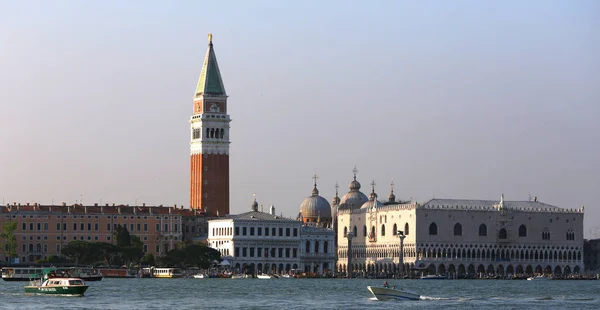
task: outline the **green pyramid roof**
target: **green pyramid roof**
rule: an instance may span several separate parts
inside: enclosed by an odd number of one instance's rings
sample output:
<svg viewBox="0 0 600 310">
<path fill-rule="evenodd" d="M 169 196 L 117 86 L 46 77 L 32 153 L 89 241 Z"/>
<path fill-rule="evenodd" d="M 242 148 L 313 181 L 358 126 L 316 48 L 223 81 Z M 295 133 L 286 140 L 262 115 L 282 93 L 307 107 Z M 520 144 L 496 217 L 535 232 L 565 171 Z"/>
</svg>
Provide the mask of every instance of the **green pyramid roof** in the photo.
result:
<svg viewBox="0 0 600 310">
<path fill-rule="evenodd" d="M 195 95 L 198 96 L 202 95 L 217 96 L 225 96 L 226 94 L 219 69 L 216 57 L 214 51 L 212 41 L 212 35 L 210 34 L 208 35 L 209 41 L 208 48 L 203 64 Z"/>
</svg>

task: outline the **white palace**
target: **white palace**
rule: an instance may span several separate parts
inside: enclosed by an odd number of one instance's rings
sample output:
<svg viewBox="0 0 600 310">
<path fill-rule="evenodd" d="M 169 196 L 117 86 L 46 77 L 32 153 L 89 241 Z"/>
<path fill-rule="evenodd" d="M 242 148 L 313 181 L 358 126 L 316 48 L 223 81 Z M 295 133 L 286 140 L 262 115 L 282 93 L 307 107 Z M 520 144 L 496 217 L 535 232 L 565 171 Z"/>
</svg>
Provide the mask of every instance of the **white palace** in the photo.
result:
<svg viewBox="0 0 600 310">
<path fill-rule="evenodd" d="M 350 185 L 350 191 L 340 199 L 336 195 L 332 207 L 334 224 L 337 228 L 337 272 L 385 273 L 390 274 L 418 270 L 456 277 L 474 277 L 478 275 L 518 275 L 538 273 L 555 274 L 577 273 L 583 270 L 583 226 L 584 208 L 572 209 L 560 208 L 537 201 L 505 201 L 502 194 L 500 200 L 475 200 L 433 199 L 423 204 L 396 201 L 392 188 L 388 201 L 382 202 L 377 199 L 374 186 L 369 198 L 360 191 L 360 184 L 356 179 L 356 173 Z M 403 257 L 404 269 L 400 269 L 400 240 L 399 235 L 403 235 Z M 348 247 L 348 234 L 352 240 L 350 253 Z M 350 254 L 351 267 L 347 263 Z"/>
</svg>

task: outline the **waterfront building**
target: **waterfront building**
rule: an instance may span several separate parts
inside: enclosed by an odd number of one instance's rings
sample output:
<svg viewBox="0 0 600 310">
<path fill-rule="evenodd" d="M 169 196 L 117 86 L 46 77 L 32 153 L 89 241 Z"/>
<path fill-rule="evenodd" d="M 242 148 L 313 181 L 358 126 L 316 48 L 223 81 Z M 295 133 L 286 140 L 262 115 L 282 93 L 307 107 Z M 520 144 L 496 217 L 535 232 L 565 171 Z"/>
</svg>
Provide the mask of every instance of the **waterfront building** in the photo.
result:
<svg viewBox="0 0 600 310">
<path fill-rule="evenodd" d="M 393 191 L 386 203 L 378 201 L 374 182 L 370 197 L 365 202 L 356 175 L 350 186 L 349 199 L 340 201 L 336 218 L 337 234 L 338 272 L 398 274 L 402 271 L 416 270 L 459 277 L 473 277 L 484 274 L 508 275 L 542 273 L 561 274 L 577 273 L 583 270 L 583 224 L 584 208 L 568 209 L 560 208 L 537 201 L 505 201 L 503 197 L 497 201 L 485 200 L 434 199 L 422 204 L 413 201 L 397 202 Z M 403 255 L 400 256 L 400 235 L 404 236 Z M 348 249 L 348 235 L 352 236 L 352 249 Z M 402 256 L 403 266 L 398 265 Z"/>
<path fill-rule="evenodd" d="M 156 206 L 101 205 L 96 204 L 87 206 L 79 204 L 71 205 L 64 204 L 59 205 L 21 204 L 15 203 L 0 207 L 0 232 L 5 224 L 11 221 L 16 223 L 17 259 L 22 263 L 31 263 L 51 255 L 61 255 L 61 248 L 74 240 L 115 243 L 114 234 L 117 225 L 123 226 L 132 234 L 138 236 L 143 243 L 143 249 L 145 253 L 150 253 L 157 257 L 163 255 L 168 251 L 173 249 L 187 239 L 206 239 L 207 222 L 211 215 L 195 210 L 185 209 L 174 206 L 170 207 Z M 9 261 L 4 248 L 0 253 L 0 261 Z"/>
<path fill-rule="evenodd" d="M 255 198 L 250 212 L 234 215 L 230 215 L 209 221 L 208 244 L 220 252 L 223 258 L 231 262 L 234 271 L 256 274 L 266 273 L 277 274 L 289 273 L 292 269 L 321 275 L 335 266 L 334 232 L 331 228 L 319 227 L 315 223 L 305 224 L 301 221 L 287 218 L 277 215 L 272 205 L 268 213 L 258 209 L 258 204 Z"/>
<path fill-rule="evenodd" d="M 230 118 L 227 105 L 227 96 L 220 72 L 213 46 L 211 33 L 208 37 L 208 47 L 193 100 L 193 114 L 190 120 L 190 156 L 191 160 L 190 173 L 190 205 L 192 209 L 202 210 L 222 216 L 229 213 L 229 138 Z"/>
<path fill-rule="evenodd" d="M 589 240 L 585 240 L 584 245 L 584 258 L 585 270 L 591 271 L 595 271 L 600 270 L 599 258 L 600 256 L 600 239 L 591 239 Z"/>
</svg>

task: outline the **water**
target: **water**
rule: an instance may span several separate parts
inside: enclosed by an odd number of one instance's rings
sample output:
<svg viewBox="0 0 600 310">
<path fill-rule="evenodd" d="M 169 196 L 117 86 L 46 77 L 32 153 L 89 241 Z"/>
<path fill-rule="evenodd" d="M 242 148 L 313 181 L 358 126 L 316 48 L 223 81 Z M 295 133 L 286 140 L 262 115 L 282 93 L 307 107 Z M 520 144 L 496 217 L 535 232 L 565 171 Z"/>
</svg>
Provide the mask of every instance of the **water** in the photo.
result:
<svg viewBox="0 0 600 310">
<path fill-rule="evenodd" d="M 370 285 L 381 285 L 384 280 L 352 279 L 273 279 L 269 280 L 249 279 L 104 279 L 98 282 L 87 282 L 90 286 L 84 297 L 46 296 L 42 295 L 26 296 L 22 287 L 28 282 L 12 282 L 0 281 L 0 309 L 65 309 L 199 309 L 368 309 L 388 309 L 406 306 L 412 309 L 600 309 L 600 281 L 578 281 L 468 280 L 388 280 L 389 284 L 404 287 L 423 295 L 420 301 L 376 301 L 366 287 Z"/>
</svg>

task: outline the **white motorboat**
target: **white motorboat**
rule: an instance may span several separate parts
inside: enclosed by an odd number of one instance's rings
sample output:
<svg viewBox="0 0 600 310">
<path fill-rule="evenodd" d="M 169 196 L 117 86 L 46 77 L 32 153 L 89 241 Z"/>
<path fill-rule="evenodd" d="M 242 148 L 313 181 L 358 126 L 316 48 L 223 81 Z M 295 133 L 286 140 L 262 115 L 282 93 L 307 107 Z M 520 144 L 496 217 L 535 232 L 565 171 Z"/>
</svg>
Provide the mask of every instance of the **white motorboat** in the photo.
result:
<svg viewBox="0 0 600 310">
<path fill-rule="evenodd" d="M 192 276 L 195 277 L 193 278 L 200 279 L 209 278 L 208 275 L 204 274 L 196 274 Z"/>
<path fill-rule="evenodd" d="M 528 281 L 547 280 L 551 280 L 551 278 L 546 276 L 547 275 L 537 275 L 539 276 L 531 277 L 527 278 Z"/>
<path fill-rule="evenodd" d="M 379 300 L 420 300 L 420 295 L 414 292 L 400 288 L 391 287 L 387 287 L 367 286 L 368 290 Z"/>
<path fill-rule="evenodd" d="M 257 275 L 257 278 L 260 279 L 272 279 L 273 277 L 273 276 L 266 274 L 261 274 Z"/>
<path fill-rule="evenodd" d="M 428 275 L 420 277 L 421 280 L 432 280 L 447 279 L 447 277 L 442 275 Z"/>
</svg>

